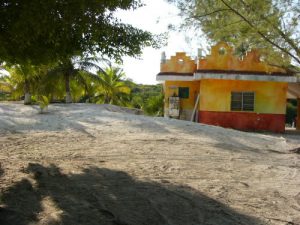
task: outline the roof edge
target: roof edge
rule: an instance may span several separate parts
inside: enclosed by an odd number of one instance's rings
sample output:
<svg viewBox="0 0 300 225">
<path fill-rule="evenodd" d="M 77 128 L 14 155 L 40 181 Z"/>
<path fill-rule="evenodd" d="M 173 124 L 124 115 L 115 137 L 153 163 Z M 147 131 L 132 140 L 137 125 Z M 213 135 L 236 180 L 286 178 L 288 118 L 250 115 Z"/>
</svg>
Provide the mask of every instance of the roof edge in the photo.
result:
<svg viewBox="0 0 300 225">
<path fill-rule="evenodd" d="M 156 75 L 158 76 L 194 76 L 194 73 L 186 73 L 172 72 L 161 72 Z"/>
<path fill-rule="evenodd" d="M 203 70 L 199 69 L 195 71 L 197 72 L 195 73 L 207 73 L 214 74 L 212 73 L 221 74 L 237 74 L 254 75 L 258 75 L 275 76 L 294 76 L 294 75 L 289 73 L 275 72 L 269 72 L 271 73 L 260 71 L 247 71 L 229 70 Z"/>
</svg>

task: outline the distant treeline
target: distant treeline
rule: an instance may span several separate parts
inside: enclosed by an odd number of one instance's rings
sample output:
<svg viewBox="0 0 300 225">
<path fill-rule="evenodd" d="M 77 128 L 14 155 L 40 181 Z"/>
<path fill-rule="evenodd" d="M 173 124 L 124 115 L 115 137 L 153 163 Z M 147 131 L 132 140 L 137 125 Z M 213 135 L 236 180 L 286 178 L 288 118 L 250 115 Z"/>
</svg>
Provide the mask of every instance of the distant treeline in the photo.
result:
<svg viewBox="0 0 300 225">
<path fill-rule="evenodd" d="M 66 102 L 68 95 L 71 102 L 83 103 L 112 104 L 127 107 L 135 108 L 143 110 L 146 115 L 163 116 L 163 96 L 162 85 L 148 85 L 138 84 L 127 78 L 124 72 L 119 68 L 110 64 L 104 69 L 100 69 L 96 72 L 92 73 L 82 68 L 76 69 L 75 65 L 71 64 L 69 66 L 61 65 L 56 65 L 53 67 L 36 68 L 29 66 L 26 68 L 15 66 L 5 67 L 10 74 L 0 76 L 0 100 L 13 101 L 25 100 L 26 93 L 30 93 L 30 100 L 27 99 L 27 104 L 36 103 L 41 96 L 45 96 L 49 99 L 50 103 Z M 70 71 L 68 79 L 67 90 L 66 87 L 66 79 L 65 75 L 66 71 Z"/>
</svg>

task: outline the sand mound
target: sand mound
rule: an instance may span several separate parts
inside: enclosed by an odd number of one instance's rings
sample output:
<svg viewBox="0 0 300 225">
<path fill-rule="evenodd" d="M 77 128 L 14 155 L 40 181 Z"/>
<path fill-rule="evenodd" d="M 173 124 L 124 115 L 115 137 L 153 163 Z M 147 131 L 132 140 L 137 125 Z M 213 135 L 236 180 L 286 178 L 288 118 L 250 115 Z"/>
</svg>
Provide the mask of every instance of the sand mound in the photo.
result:
<svg viewBox="0 0 300 225">
<path fill-rule="evenodd" d="M 138 115 L 143 115 L 143 111 L 139 109 L 130 108 L 117 106 L 115 105 L 105 104 L 103 104 L 100 106 L 107 110 L 113 112 L 126 113 Z"/>
<path fill-rule="evenodd" d="M 180 225 L 184 224 L 225 225 L 248 224 L 269 224 L 276 225 L 297 224 L 299 220 L 300 155 L 291 150 L 299 148 L 300 142 L 299 136 L 250 133 L 178 120 L 137 115 L 134 110 L 108 105 L 80 104 L 51 104 L 47 114 L 39 114 L 38 106 L 26 106 L 14 103 L 0 103 L 0 224 L 125 224 L 132 225 L 149 224 L 154 225 L 165 224 Z"/>
</svg>

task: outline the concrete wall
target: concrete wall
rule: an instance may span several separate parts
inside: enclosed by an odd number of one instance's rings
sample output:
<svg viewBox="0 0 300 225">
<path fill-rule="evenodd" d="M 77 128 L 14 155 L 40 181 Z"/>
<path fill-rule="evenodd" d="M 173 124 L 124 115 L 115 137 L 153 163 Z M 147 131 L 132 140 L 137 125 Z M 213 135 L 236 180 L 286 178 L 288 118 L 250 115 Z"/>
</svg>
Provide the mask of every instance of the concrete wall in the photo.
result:
<svg viewBox="0 0 300 225">
<path fill-rule="evenodd" d="M 168 61 L 167 59 L 165 63 L 161 63 L 160 73 L 161 72 L 165 72 L 184 73 L 193 73 L 195 72 L 197 68 L 197 63 L 196 65 L 195 60 L 192 59 L 183 52 L 177 52 L 175 56 L 172 56 Z"/>
<path fill-rule="evenodd" d="M 220 42 L 211 48 L 211 54 L 204 58 L 199 60 L 197 70 L 209 70 L 240 71 L 272 73 L 286 73 L 285 70 L 277 67 L 271 66 L 261 61 L 261 55 L 259 51 L 255 49 L 247 53 L 247 55 L 242 59 L 239 58 L 232 53 L 234 52 L 233 48 L 224 42 Z"/>
<path fill-rule="evenodd" d="M 178 88 L 181 87 L 188 87 L 189 89 L 189 98 L 187 99 L 180 99 L 181 117 L 182 119 L 186 120 L 190 120 L 191 115 L 194 107 L 197 96 L 199 92 L 200 85 L 200 81 L 165 81 L 164 87 L 165 97 L 165 111 L 166 117 L 168 114 L 168 108 L 169 106 L 168 101 L 169 97 L 173 96 L 174 94 L 178 96 Z"/>
<path fill-rule="evenodd" d="M 285 126 L 286 98 L 287 88 L 287 83 L 273 82 L 242 81 L 216 80 L 202 80 L 200 86 L 199 122 L 244 130 L 267 130 L 277 132 L 284 132 Z M 231 91 L 243 92 L 246 91 L 255 92 L 254 108 L 254 112 L 231 112 Z"/>
<path fill-rule="evenodd" d="M 284 114 L 285 114 L 286 110 L 286 103 L 287 83 L 275 82 L 264 82 L 250 81 L 228 80 L 211 80 L 202 80 L 200 86 L 200 102 L 199 109 L 203 111 L 210 111 L 229 112 L 231 103 L 231 92 L 235 91 L 240 92 L 244 91 L 255 92 L 255 104 L 254 111 L 257 113 Z"/>
</svg>

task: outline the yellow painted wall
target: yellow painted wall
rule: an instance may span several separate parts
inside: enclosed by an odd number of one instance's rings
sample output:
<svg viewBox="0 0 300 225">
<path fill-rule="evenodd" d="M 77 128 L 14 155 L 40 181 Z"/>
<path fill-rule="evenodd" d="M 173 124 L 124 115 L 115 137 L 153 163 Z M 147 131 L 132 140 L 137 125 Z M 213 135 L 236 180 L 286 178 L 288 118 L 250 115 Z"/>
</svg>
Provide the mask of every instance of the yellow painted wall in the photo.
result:
<svg viewBox="0 0 300 225">
<path fill-rule="evenodd" d="M 214 70 L 243 71 L 254 72 L 277 73 L 287 73 L 284 69 L 272 66 L 260 61 L 260 57 L 261 55 L 258 50 L 254 49 L 252 51 L 248 52 L 246 56 L 242 59 L 240 59 L 232 53 L 234 52 L 233 48 L 224 42 L 220 42 L 211 48 L 211 55 L 209 55 L 205 58 L 199 60 L 198 65 L 198 70 Z M 220 54 L 220 49 L 224 49 L 224 54 Z"/>
<path fill-rule="evenodd" d="M 196 71 L 197 65 L 196 66 L 195 60 L 193 60 L 183 52 L 177 52 L 175 56 L 172 56 L 168 61 L 167 59 L 165 63 L 161 63 L 161 67 L 160 72 L 167 72 L 186 73 L 193 73 Z"/>
<path fill-rule="evenodd" d="M 182 109 L 192 110 L 194 107 L 197 96 L 197 93 L 199 93 L 200 81 L 166 81 L 164 86 L 165 90 L 165 107 L 168 107 L 168 98 L 174 95 L 174 91 L 177 96 L 178 94 L 178 87 L 189 87 L 189 98 L 187 99 L 180 99 L 180 105 Z"/>
<path fill-rule="evenodd" d="M 297 116 L 296 127 L 297 125 L 296 129 L 299 130 L 300 130 L 300 98 L 298 98 L 297 101 Z"/>
<path fill-rule="evenodd" d="M 253 49 L 247 53 L 245 57 L 241 59 L 234 55 L 234 50 L 231 46 L 224 42 L 220 42 L 214 46 L 212 46 L 210 55 L 208 55 L 204 58 L 199 59 L 197 65 L 191 57 L 187 56 L 185 52 L 178 52 L 168 60 L 161 64 L 160 72 L 162 73 L 166 72 L 183 73 L 193 73 L 197 70 L 210 70 L 233 71 L 253 72 L 274 73 L 286 73 L 286 71 L 282 68 L 271 66 L 261 60 L 261 55 L 259 50 Z M 224 49 L 224 54 L 220 54 L 220 49 Z"/>
<path fill-rule="evenodd" d="M 285 114 L 286 110 L 286 103 L 287 83 L 275 82 L 264 82 L 250 81 L 228 80 L 216 80 L 209 79 L 205 80 L 202 80 L 200 86 L 200 103 L 199 108 L 203 111 L 211 111 L 228 112 L 230 111 L 231 97 L 231 91 L 251 91 L 255 92 L 255 101 L 254 112 L 260 113 Z"/>
</svg>

